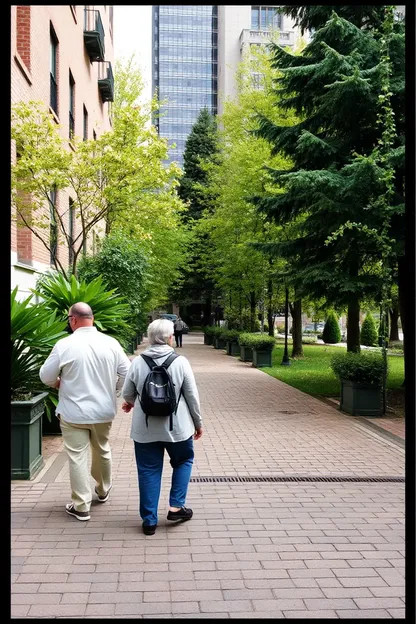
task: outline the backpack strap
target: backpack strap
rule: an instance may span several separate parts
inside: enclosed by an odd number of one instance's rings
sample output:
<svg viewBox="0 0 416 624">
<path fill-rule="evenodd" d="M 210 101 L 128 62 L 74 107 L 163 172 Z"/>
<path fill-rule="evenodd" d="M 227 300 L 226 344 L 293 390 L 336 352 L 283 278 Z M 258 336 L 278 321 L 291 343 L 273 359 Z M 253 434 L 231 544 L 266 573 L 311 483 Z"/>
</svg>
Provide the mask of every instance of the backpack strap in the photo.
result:
<svg viewBox="0 0 416 624">
<path fill-rule="evenodd" d="M 180 356 L 176 353 L 174 352 L 160 365 L 166 370 L 167 370 L 174 360 Z"/>
<path fill-rule="evenodd" d="M 143 355 L 145 354 L 140 354 L 140 358 L 141 356 L 152 371 L 156 366 L 156 365 L 153 359 L 148 356 Z"/>
</svg>

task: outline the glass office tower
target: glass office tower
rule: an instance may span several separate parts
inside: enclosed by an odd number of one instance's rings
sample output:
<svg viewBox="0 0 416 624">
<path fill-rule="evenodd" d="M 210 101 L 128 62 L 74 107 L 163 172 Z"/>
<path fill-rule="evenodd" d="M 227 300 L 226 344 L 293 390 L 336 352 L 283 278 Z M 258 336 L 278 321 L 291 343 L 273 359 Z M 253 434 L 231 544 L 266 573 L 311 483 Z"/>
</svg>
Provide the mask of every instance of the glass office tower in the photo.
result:
<svg viewBox="0 0 416 624">
<path fill-rule="evenodd" d="M 156 122 L 160 136 L 168 139 L 169 144 L 175 143 L 177 147 L 169 149 L 169 162 L 176 161 L 182 166 L 185 142 L 201 109 L 205 107 L 213 114 L 217 113 L 217 64 L 218 49 L 217 6 L 177 5 L 153 6 L 153 48 L 152 79 L 153 93 L 157 88 L 159 101 L 168 100 L 168 104 L 161 108 L 162 115 Z"/>
</svg>

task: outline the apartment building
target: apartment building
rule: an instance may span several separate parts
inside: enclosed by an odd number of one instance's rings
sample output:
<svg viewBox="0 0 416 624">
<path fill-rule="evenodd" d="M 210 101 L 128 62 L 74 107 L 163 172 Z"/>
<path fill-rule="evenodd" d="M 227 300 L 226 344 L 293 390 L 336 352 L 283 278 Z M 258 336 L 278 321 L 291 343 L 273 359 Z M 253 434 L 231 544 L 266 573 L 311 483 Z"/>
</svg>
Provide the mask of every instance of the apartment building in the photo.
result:
<svg viewBox="0 0 416 624">
<path fill-rule="evenodd" d="M 38 101 L 45 104 L 66 140 L 75 135 L 84 139 L 93 139 L 111 128 L 111 104 L 114 92 L 113 65 L 113 6 L 55 5 L 13 5 L 11 9 L 11 103 Z M 26 297 L 34 286 L 40 274 L 54 268 L 57 256 L 64 266 L 68 266 L 71 253 L 57 224 L 52 218 L 48 234 L 53 242 L 49 251 L 34 233 L 17 223 L 18 217 L 13 214 L 11 229 L 11 289 L 17 285 L 20 298 Z M 72 238 L 77 235 L 80 227 L 71 204 L 71 190 L 57 190 L 51 197 Z M 92 250 L 96 243 L 97 231 L 91 231 L 84 251 Z M 11 160 L 15 163 L 16 151 L 12 143 Z"/>
<path fill-rule="evenodd" d="M 212 114 L 222 114 L 224 101 L 236 95 L 236 70 L 244 55 L 254 45 L 265 45 L 270 41 L 271 33 L 278 38 L 279 43 L 293 49 L 300 41 L 300 33 L 288 17 L 276 14 L 276 6 L 254 6 L 250 5 L 234 6 L 160 5 L 152 7 L 152 92 L 158 91 L 159 101 L 167 100 L 168 104 L 162 108 L 163 116 L 156 121 L 160 136 L 167 138 L 170 144 L 175 143 L 176 147 L 170 150 L 169 159 L 182 165 L 186 140 L 201 109 L 206 106 Z"/>
</svg>

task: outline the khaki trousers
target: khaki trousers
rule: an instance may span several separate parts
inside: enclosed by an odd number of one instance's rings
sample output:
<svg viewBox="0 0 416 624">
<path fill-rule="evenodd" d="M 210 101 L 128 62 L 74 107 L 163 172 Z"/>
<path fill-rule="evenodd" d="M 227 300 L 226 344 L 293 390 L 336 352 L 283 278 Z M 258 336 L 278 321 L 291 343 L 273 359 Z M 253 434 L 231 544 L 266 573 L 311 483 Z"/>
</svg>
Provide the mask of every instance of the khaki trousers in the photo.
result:
<svg viewBox="0 0 416 624">
<path fill-rule="evenodd" d="M 72 501 L 77 511 L 90 511 L 92 496 L 88 466 L 88 451 L 91 446 L 92 459 L 91 466 L 91 475 L 97 483 L 97 493 L 104 496 L 111 486 L 111 470 L 112 464 L 111 449 L 109 443 L 109 434 L 113 422 L 90 424 L 76 424 L 67 422 L 60 415 L 60 424 L 63 438 L 64 446 L 69 458 L 69 470 L 72 495 Z"/>
</svg>

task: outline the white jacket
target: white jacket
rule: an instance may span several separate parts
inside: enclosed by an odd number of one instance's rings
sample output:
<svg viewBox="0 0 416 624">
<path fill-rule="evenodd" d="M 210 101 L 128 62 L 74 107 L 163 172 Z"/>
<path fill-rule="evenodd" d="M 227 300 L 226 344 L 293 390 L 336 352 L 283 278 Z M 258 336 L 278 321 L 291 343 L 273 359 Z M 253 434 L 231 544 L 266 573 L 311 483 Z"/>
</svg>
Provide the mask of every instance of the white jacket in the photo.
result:
<svg viewBox="0 0 416 624">
<path fill-rule="evenodd" d="M 173 430 L 169 431 L 170 418 L 148 416 L 148 423 L 146 427 L 146 417 L 141 407 L 139 397 L 145 380 L 150 370 L 144 359 L 138 355 L 133 361 L 125 380 L 121 396 L 128 402 L 134 404 L 131 431 L 131 437 L 135 442 L 144 443 L 159 441 L 164 442 L 177 442 L 186 440 L 194 434 L 196 428 L 202 427 L 199 396 L 194 376 L 189 362 L 184 356 L 180 356 L 173 361 L 167 371 L 175 385 L 176 397 L 180 397 L 176 414 L 173 415 Z M 143 353 L 156 361 L 158 365 L 162 364 L 174 350 L 169 345 L 152 345 Z"/>
<path fill-rule="evenodd" d="M 43 383 L 53 387 L 60 376 L 59 402 L 55 412 L 62 416 L 65 421 L 76 424 L 85 424 L 109 422 L 114 419 L 116 412 L 116 386 L 118 377 L 125 378 L 131 363 L 117 340 L 99 331 L 94 327 L 82 327 L 75 330 L 73 334 L 58 341 L 40 370 L 40 377 Z"/>
</svg>

